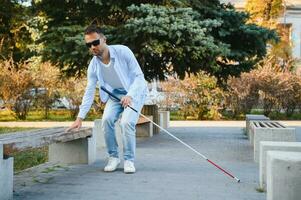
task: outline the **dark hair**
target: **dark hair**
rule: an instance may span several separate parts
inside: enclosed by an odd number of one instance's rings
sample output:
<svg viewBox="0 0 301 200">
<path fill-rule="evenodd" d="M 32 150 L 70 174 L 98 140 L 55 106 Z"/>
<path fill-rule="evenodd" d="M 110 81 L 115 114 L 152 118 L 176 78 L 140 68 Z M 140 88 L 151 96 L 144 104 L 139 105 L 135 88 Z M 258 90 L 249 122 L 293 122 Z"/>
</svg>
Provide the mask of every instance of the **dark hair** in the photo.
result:
<svg viewBox="0 0 301 200">
<path fill-rule="evenodd" d="M 100 27 L 97 26 L 93 24 L 91 25 L 89 25 L 85 30 L 85 35 L 93 33 L 97 33 L 101 35 L 104 35 Z"/>
</svg>

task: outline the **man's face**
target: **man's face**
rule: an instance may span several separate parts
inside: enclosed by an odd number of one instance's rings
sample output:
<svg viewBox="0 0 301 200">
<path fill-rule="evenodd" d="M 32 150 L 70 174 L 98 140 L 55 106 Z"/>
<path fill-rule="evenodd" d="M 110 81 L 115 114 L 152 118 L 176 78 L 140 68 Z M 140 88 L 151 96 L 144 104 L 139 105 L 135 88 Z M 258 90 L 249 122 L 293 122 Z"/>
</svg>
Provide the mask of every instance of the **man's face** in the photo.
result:
<svg viewBox="0 0 301 200">
<path fill-rule="evenodd" d="M 106 38 L 101 35 L 95 32 L 94 33 L 86 34 L 85 36 L 85 40 L 86 44 L 90 47 L 88 47 L 91 53 L 94 55 L 102 56 L 103 53 L 105 48 L 106 48 Z"/>
</svg>

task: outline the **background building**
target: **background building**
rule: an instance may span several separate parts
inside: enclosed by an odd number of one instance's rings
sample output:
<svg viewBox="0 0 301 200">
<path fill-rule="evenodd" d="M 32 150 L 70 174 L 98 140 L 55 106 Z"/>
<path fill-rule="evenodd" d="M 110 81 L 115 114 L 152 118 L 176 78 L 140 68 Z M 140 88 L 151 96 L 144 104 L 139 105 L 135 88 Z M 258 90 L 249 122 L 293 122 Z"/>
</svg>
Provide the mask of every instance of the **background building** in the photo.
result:
<svg viewBox="0 0 301 200">
<path fill-rule="evenodd" d="M 287 35 L 287 37 L 290 41 L 292 46 L 292 56 L 297 59 L 301 61 L 301 0 L 284 0 L 284 7 L 285 7 L 283 15 L 279 17 L 278 21 L 280 26 L 285 27 Z M 220 0 L 220 2 L 225 3 L 232 3 L 238 11 L 239 10 L 244 10 L 244 8 L 247 2 L 247 0 Z"/>
</svg>

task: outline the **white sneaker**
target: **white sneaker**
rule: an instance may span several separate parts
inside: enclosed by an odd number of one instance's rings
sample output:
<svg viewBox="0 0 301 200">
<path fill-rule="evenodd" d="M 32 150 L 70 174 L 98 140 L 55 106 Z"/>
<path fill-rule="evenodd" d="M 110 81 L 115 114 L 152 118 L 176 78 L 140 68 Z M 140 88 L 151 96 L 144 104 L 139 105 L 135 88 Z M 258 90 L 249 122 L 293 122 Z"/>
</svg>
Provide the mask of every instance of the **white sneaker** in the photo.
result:
<svg viewBox="0 0 301 200">
<path fill-rule="evenodd" d="M 124 162 L 124 173 L 135 173 L 136 170 L 135 169 L 134 163 L 132 161 L 126 160 Z"/>
<path fill-rule="evenodd" d="M 111 172 L 115 171 L 120 163 L 120 159 L 118 158 L 113 157 L 109 157 L 108 163 L 107 164 L 104 169 L 105 172 Z"/>
</svg>

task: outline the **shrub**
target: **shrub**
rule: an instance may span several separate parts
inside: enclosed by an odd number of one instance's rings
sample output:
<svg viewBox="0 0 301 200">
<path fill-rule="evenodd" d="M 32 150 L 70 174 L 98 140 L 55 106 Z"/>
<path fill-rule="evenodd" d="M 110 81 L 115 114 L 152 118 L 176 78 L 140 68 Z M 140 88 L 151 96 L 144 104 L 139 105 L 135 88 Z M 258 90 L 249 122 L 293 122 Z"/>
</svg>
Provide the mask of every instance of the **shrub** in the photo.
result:
<svg viewBox="0 0 301 200">
<path fill-rule="evenodd" d="M 231 77 L 228 82 L 227 104 L 232 110 L 235 115 L 244 114 L 249 113 L 254 106 L 263 106 L 264 114 L 268 116 L 273 110 L 277 111 L 278 113 L 284 110 L 287 116 L 291 116 L 294 112 L 297 107 L 300 106 L 301 96 L 301 78 L 295 74 L 291 72 L 287 71 L 278 71 L 273 68 L 269 66 L 264 66 L 266 67 L 261 67 L 250 72 L 241 74 L 241 76 L 237 78 Z"/>
<path fill-rule="evenodd" d="M 184 101 L 181 109 L 185 116 L 185 117 L 192 116 L 197 119 L 220 119 L 221 115 L 219 111 L 221 109 L 224 97 L 223 91 L 217 85 L 217 79 L 203 72 L 200 72 L 195 75 L 187 76 L 181 83 L 181 88 L 184 95 L 185 101 Z"/>
<path fill-rule="evenodd" d="M 11 59 L 9 60 L 0 60 L 0 97 L 3 101 L 5 106 L 9 109 L 13 111 L 16 118 L 25 120 L 33 100 L 33 96 L 30 89 L 34 87 L 34 81 L 29 69 L 29 62 L 22 62 L 16 63 Z"/>
</svg>

